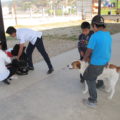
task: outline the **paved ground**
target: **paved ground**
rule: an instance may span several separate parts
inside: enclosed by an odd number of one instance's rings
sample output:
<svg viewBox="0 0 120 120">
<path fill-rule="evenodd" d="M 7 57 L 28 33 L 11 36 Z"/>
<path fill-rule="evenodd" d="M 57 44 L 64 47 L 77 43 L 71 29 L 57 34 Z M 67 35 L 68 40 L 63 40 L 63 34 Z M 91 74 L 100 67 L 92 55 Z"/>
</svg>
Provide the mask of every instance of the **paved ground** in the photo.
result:
<svg viewBox="0 0 120 120">
<path fill-rule="evenodd" d="M 62 54 L 58 56 L 52 58 L 52 62 L 54 63 L 55 68 L 55 72 L 51 75 L 47 76 L 46 73 L 47 68 L 43 60 L 41 63 L 35 64 L 35 71 L 30 73 L 28 76 L 23 76 L 18 78 L 20 79 L 16 80 L 13 80 L 11 85 L 7 86 L 2 84 L 0 86 L 0 120 L 120 120 L 120 93 L 120 82 L 118 82 L 118 84 L 116 88 L 116 92 L 112 100 L 108 100 L 107 98 L 108 94 L 101 91 L 98 91 L 98 105 L 96 109 L 91 109 L 87 107 L 82 104 L 82 98 L 84 98 L 88 96 L 88 94 L 83 96 L 82 91 L 82 85 L 80 85 L 79 80 L 79 74 L 78 72 L 74 70 L 72 71 L 67 69 L 67 64 L 68 64 L 72 61 L 79 58 L 79 56 L 77 52 L 77 48 L 68 52 Z M 120 46 L 120 34 L 117 34 L 113 36 L 113 55 L 112 62 L 119 65 L 120 55 L 119 50 L 120 52 L 119 44 Z"/>
</svg>

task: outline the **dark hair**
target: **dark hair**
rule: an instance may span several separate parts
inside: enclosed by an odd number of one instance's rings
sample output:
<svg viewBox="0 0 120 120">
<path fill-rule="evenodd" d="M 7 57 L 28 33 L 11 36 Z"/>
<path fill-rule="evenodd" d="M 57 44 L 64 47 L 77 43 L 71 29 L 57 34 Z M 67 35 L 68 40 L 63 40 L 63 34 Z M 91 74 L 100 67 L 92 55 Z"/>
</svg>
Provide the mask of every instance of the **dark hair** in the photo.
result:
<svg viewBox="0 0 120 120">
<path fill-rule="evenodd" d="M 10 34 L 10 35 L 14 33 L 16 33 L 16 29 L 13 27 L 11 26 L 7 28 L 6 33 Z"/>
<path fill-rule="evenodd" d="M 90 25 L 89 22 L 83 22 L 81 25 L 81 29 L 86 29 L 86 28 L 90 29 Z"/>
<path fill-rule="evenodd" d="M 93 17 L 91 24 L 93 27 L 95 24 L 97 28 L 101 27 L 106 28 L 105 21 L 104 23 L 104 19 L 101 15 L 97 15 Z"/>
</svg>

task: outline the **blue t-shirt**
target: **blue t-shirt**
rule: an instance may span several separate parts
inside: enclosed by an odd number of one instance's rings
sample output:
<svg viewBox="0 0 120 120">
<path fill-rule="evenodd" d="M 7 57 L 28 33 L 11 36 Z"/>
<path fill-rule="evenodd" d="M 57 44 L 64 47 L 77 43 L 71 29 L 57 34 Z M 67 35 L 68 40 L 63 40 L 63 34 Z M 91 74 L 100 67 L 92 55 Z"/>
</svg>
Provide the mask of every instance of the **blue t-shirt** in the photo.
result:
<svg viewBox="0 0 120 120">
<path fill-rule="evenodd" d="M 95 33 L 91 36 L 91 37 L 88 44 L 87 48 L 89 48 L 93 50 L 92 53 L 90 64 L 95 65 L 103 65 L 107 64 L 110 60 L 111 56 L 111 52 L 112 40 L 110 33 L 105 31 L 99 31 Z"/>
</svg>

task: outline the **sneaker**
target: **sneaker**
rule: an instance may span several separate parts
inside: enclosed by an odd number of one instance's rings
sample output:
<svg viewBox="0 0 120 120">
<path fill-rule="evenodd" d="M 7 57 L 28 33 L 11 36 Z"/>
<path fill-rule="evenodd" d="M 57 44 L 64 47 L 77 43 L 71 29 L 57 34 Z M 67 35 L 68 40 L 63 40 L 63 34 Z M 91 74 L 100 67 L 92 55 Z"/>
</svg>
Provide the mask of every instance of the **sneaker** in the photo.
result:
<svg viewBox="0 0 120 120">
<path fill-rule="evenodd" d="M 92 108 L 96 108 L 96 101 L 95 103 L 91 102 L 87 99 L 83 99 L 83 104 L 87 106 Z"/>
<path fill-rule="evenodd" d="M 10 83 L 7 79 L 3 81 L 5 84 L 10 85 Z"/>
<path fill-rule="evenodd" d="M 55 70 L 52 68 L 48 70 L 47 74 L 50 74 Z"/>
<path fill-rule="evenodd" d="M 8 79 L 10 80 L 14 80 L 18 79 L 18 76 L 14 75 Z"/>
</svg>

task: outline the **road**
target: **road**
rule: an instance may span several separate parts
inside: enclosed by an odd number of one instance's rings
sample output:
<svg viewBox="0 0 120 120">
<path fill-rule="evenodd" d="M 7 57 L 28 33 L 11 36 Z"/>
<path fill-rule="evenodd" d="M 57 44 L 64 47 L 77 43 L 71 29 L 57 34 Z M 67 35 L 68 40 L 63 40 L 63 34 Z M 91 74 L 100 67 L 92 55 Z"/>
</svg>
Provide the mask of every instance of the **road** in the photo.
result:
<svg viewBox="0 0 120 120">
<path fill-rule="evenodd" d="M 43 60 L 39 63 L 35 64 L 35 71 L 31 72 L 28 76 L 22 76 L 17 80 L 13 80 L 11 85 L 7 86 L 1 83 L 0 88 L 0 120 L 119 120 L 120 118 L 120 80 L 118 83 L 116 87 L 116 91 L 114 96 L 112 100 L 108 100 L 107 98 L 108 94 L 98 90 L 98 105 L 96 109 L 91 109 L 87 107 L 82 104 L 82 99 L 88 97 L 88 94 L 84 95 L 82 93 L 83 86 L 80 84 L 79 79 L 79 72 L 75 70 L 69 70 L 66 66 L 74 60 L 78 59 L 79 57 L 77 50 L 78 49 L 74 49 L 70 51 L 69 51 L 57 56 L 52 58 L 52 62 L 53 62 L 55 68 L 55 72 L 54 73 L 50 75 L 46 75 L 47 68 Z M 120 39 L 120 34 L 115 34 L 117 35 L 113 35 L 113 53 L 111 62 L 117 65 L 120 65 L 120 42 L 119 37 Z"/>
</svg>

